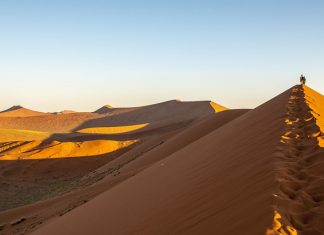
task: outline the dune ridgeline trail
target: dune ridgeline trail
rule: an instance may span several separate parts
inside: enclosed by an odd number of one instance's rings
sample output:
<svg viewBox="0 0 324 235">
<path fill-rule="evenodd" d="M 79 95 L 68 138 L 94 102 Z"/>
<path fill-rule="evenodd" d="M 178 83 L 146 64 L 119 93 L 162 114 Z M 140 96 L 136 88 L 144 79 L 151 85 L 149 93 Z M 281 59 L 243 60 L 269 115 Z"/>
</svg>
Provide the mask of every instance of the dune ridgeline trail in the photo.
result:
<svg viewBox="0 0 324 235">
<path fill-rule="evenodd" d="M 274 219 L 272 228 L 267 230 L 266 235 L 298 235 L 319 235 L 324 234 L 324 150 L 321 145 L 323 136 L 323 125 L 321 113 L 323 108 L 322 96 L 305 86 L 296 86 L 291 90 L 291 94 L 288 101 L 285 123 L 285 132 L 282 136 L 275 157 L 275 172 L 278 185 L 277 190 L 273 195 L 274 199 Z"/>
</svg>

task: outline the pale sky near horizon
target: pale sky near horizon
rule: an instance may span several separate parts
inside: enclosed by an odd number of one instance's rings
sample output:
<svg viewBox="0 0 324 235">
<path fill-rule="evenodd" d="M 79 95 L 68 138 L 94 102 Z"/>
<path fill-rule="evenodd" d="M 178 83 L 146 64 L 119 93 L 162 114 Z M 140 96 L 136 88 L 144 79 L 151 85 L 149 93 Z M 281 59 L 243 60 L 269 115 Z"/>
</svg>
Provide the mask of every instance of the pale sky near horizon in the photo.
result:
<svg viewBox="0 0 324 235">
<path fill-rule="evenodd" d="M 231 108 L 253 108 L 298 83 L 300 73 L 305 73 L 309 86 L 324 94 L 324 0 L 276 0 L 272 1 L 260 0 L 251 1 L 227 0 L 220 1 L 196 0 L 127 0 L 110 1 L 106 0 L 59 0 L 53 1 L 31 0 L 0 0 L 0 74 L 1 88 L 0 111 L 17 104 L 40 111 L 59 111 L 65 109 L 71 109 L 79 111 L 92 111 L 107 103 L 115 107 L 145 105 L 173 99 L 188 100 L 211 100 Z"/>
</svg>

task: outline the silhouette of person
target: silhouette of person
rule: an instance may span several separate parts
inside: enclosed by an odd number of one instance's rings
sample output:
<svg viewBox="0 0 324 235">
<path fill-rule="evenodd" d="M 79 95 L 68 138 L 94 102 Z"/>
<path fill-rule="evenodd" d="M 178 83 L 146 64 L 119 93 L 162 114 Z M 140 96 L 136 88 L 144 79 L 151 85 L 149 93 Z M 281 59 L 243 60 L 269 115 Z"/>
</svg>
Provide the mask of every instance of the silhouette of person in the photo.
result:
<svg viewBox="0 0 324 235">
<path fill-rule="evenodd" d="M 304 75 L 302 74 L 300 77 L 300 83 L 303 85 L 305 85 L 306 81 L 306 79 Z"/>
</svg>

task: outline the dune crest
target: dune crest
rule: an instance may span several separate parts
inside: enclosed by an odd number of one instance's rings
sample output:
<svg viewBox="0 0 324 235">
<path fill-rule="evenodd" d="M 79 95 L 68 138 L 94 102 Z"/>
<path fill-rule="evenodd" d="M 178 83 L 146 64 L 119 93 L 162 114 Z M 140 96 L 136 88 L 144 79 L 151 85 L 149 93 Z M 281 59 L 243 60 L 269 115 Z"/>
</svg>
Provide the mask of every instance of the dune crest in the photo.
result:
<svg viewBox="0 0 324 235">
<path fill-rule="evenodd" d="M 1 112 L 0 113 L 0 117 L 30 117 L 34 116 L 51 115 L 48 113 L 46 113 L 35 111 L 28 109 L 25 108 L 19 105 L 18 105 L 10 108 Z"/>
<path fill-rule="evenodd" d="M 288 102 L 285 123 L 285 132 L 282 136 L 276 154 L 276 178 L 278 185 L 278 189 L 273 195 L 275 213 L 273 227 L 267 231 L 266 235 L 285 234 L 293 235 L 298 234 L 320 234 L 323 229 L 319 219 L 321 216 L 321 209 L 324 205 L 323 200 L 323 195 L 319 192 L 314 191 L 315 188 L 324 188 L 323 172 L 318 169 L 324 162 L 319 158 L 320 154 L 324 157 L 319 140 L 321 120 L 319 120 L 322 113 L 318 106 L 321 105 L 322 100 L 320 95 L 306 86 L 296 86 L 291 92 Z"/>
<path fill-rule="evenodd" d="M 96 113 L 101 114 L 105 114 L 111 112 L 113 108 L 113 107 L 109 105 L 104 105 L 104 106 L 93 112 Z"/>
</svg>

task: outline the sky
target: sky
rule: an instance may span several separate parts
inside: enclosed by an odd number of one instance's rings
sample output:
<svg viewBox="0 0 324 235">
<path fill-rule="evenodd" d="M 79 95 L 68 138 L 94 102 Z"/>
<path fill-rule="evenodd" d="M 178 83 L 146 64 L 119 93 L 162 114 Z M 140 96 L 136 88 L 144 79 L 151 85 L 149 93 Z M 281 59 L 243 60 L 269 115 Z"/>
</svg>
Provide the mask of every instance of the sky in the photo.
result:
<svg viewBox="0 0 324 235">
<path fill-rule="evenodd" d="M 320 0 L 222 0 L 114 0 L 57 0 L 53 1 L 33 0 L 0 0 L 0 110 L 16 104 L 39 111 L 57 111 L 68 109 L 79 111 L 92 111 L 106 104 L 116 107 L 139 106 L 175 99 L 186 100 L 212 100 L 230 108 L 254 108 L 299 82 L 299 77 L 302 72 L 306 75 L 308 86 L 324 94 L 324 1 Z"/>
</svg>

